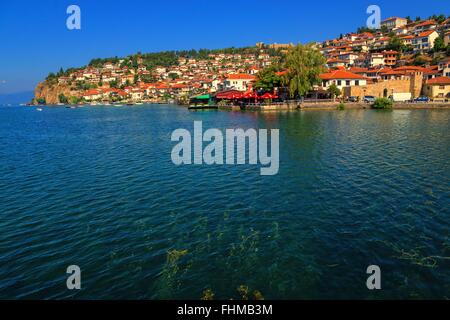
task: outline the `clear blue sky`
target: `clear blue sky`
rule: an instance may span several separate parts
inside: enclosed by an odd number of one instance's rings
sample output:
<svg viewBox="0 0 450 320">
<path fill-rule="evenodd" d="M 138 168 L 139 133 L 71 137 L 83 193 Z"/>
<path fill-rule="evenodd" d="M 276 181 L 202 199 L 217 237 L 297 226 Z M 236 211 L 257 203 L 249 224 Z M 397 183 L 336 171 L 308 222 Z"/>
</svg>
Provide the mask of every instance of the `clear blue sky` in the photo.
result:
<svg viewBox="0 0 450 320">
<path fill-rule="evenodd" d="M 94 57 L 122 56 L 134 53 L 178 49 L 235 47 L 253 45 L 257 42 L 307 42 L 327 39 L 355 30 L 359 26 L 365 25 L 367 7 L 372 3 L 381 7 L 382 18 L 395 16 L 427 17 L 433 14 L 450 14 L 450 0 L 402 0 L 376 1 L 354 0 L 349 1 L 251 0 L 137 0 L 117 1 L 95 0 L 63 0 L 19 1 L 1 0 L 0 5 L 0 94 L 30 90 L 51 71 L 56 71 L 61 67 L 65 68 L 85 65 Z M 82 30 L 69 31 L 66 27 L 66 9 L 72 3 L 81 7 Z"/>
</svg>

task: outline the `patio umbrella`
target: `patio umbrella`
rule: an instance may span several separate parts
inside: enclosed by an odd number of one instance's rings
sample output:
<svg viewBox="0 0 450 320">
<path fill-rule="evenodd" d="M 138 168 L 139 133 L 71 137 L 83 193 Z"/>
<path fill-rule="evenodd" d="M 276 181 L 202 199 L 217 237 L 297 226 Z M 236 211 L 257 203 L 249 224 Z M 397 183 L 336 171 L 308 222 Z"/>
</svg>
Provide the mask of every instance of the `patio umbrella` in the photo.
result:
<svg viewBox="0 0 450 320">
<path fill-rule="evenodd" d="M 261 99 L 274 99 L 275 96 L 269 93 L 265 93 L 265 94 L 261 96 Z"/>
</svg>

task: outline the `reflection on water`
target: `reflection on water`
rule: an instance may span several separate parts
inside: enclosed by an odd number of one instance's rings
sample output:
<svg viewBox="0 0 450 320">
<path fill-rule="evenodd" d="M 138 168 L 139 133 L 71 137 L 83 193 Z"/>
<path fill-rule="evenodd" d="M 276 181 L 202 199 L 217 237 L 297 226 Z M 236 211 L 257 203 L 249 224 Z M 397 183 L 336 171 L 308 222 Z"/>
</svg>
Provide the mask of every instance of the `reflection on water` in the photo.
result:
<svg viewBox="0 0 450 320">
<path fill-rule="evenodd" d="M 156 299 L 179 298 L 205 299 L 386 298 L 450 298 L 450 271 L 449 201 L 450 197 L 449 134 L 450 112 L 437 110 L 398 110 L 390 112 L 366 110 L 252 113 L 248 112 L 188 112 L 185 108 L 170 106 L 146 106 L 118 108 L 112 106 L 74 109 L 48 108 L 38 113 L 32 108 L 0 108 L 0 167 L 2 174 L 0 181 L 0 298 L 117 298 Z M 196 166 L 176 167 L 170 162 L 171 132 L 178 128 L 191 128 L 195 120 L 202 120 L 204 128 L 280 128 L 280 170 L 277 176 L 261 176 L 255 166 Z M 82 291 L 76 292 L 65 290 L 66 266 L 78 264 L 82 271 Z M 366 267 L 372 264 L 381 266 L 383 290 L 374 292 L 366 289 Z"/>
</svg>

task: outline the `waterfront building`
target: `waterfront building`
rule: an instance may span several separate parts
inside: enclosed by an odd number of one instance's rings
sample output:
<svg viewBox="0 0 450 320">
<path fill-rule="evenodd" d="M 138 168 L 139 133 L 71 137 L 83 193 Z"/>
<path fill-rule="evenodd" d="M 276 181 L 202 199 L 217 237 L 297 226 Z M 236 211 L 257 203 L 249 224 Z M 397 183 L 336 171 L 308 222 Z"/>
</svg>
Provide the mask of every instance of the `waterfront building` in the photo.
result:
<svg viewBox="0 0 450 320">
<path fill-rule="evenodd" d="M 435 100 L 445 99 L 446 98 L 450 98 L 450 77 L 438 77 L 426 81 L 426 85 L 424 87 L 424 94 L 425 94 L 429 97 Z"/>
<path fill-rule="evenodd" d="M 235 89 L 239 91 L 247 91 L 251 86 L 252 82 L 254 82 L 256 78 L 255 76 L 248 74 L 229 74 L 226 78 L 224 82 L 224 89 Z"/>
<path fill-rule="evenodd" d="M 321 74 L 320 77 L 322 81 L 322 89 L 328 89 L 332 84 L 336 85 L 339 89 L 343 89 L 344 87 L 355 86 L 363 86 L 367 84 L 367 78 L 357 74 L 341 69 L 336 69 L 338 70 L 333 70 L 327 73 Z"/>
</svg>

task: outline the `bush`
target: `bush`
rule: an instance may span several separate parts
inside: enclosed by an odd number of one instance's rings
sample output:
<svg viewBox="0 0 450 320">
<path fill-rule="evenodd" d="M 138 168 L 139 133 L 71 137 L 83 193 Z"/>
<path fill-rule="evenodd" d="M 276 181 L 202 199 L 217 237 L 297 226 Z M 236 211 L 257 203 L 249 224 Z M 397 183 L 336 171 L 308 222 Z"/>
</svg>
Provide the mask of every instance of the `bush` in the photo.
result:
<svg viewBox="0 0 450 320">
<path fill-rule="evenodd" d="M 391 109 L 393 105 L 393 103 L 390 99 L 386 98 L 377 98 L 372 106 L 375 109 Z"/>
<path fill-rule="evenodd" d="M 68 98 L 62 93 L 60 94 L 59 94 L 58 98 L 60 103 L 67 104 L 68 102 Z"/>
<path fill-rule="evenodd" d="M 43 104 L 46 104 L 46 102 L 45 98 L 44 98 L 40 97 L 42 98 L 38 98 L 37 97 L 36 102 L 41 105 Z"/>
<path fill-rule="evenodd" d="M 343 103 L 341 103 L 337 106 L 337 110 L 344 110 L 345 108 L 345 104 Z"/>
</svg>

